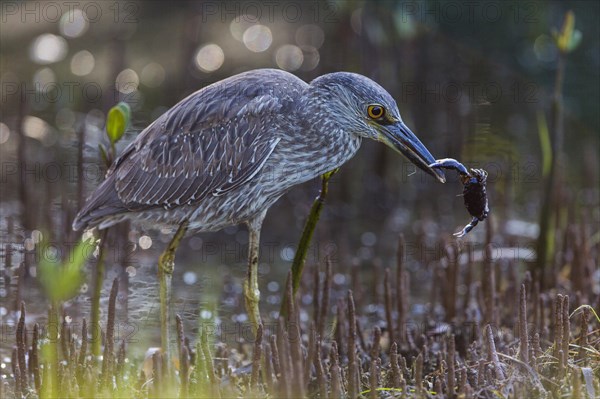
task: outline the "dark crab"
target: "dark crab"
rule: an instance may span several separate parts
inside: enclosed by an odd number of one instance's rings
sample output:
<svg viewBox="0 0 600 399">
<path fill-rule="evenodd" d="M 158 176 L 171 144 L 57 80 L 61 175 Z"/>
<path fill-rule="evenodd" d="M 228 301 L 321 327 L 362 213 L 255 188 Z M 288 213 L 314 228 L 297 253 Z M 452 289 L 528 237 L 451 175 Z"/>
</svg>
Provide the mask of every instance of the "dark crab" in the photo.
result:
<svg viewBox="0 0 600 399">
<path fill-rule="evenodd" d="M 461 231 L 454 234 L 457 237 L 462 237 L 468 233 L 481 221 L 485 220 L 489 213 L 489 209 L 486 190 L 487 172 L 482 169 L 471 169 L 468 171 L 466 167 L 455 159 L 448 158 L 441 159 L 429 165 L 431 168 L 437 168 L 454 169 L 459 173 L 463 187 L 463 191 L 464 203 L 467 210 L 473 218 L 470 223 L 465 226 Z"/>
</svg>

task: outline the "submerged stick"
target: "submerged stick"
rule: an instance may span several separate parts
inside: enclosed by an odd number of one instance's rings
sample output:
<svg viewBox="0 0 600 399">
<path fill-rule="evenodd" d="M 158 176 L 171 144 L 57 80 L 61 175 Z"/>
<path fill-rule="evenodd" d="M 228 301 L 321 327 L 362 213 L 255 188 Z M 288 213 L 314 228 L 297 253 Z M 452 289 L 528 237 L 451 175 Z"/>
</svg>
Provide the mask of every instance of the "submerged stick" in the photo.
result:
<svg viewBox="0 0 600 399">
<path fill-rule="evenodd" d="M 520 293 L 520 297 L 518 314 L 519 320 L 519 339 L 520 343 L 519 350 L 519 359 L 528 365 L 529 361 L 529 348 L 528 343 L 527 308 L 527 300 L 525 284 L 521 284 Z"/>
<path fill-rule="evenodd" d="M 358 393 L 358 367 L 356 356 L 356 329 L 355 306 L 352 291 L 348 291 L 348 295 L 347 299 L 348 305 L 348 319 L 349 323 L 348 342 L 348 395 L 352 398 L 356 397 Z"/>
<path fill-rule="evenodd" d="M 336 341 L 333 341 L 331 347 L 329 355 L 330 359 L 331 389 L 330 398 L 337 398 L 342 397 L 342 380 L 340 367 L 339 363 L 338 350 Z"/>
<path fill-rule="evenodd" d="M 26 346 L 25 314 L 26 316 L 25 306 L 24 302 L 21 302 L 20 309 L 20 315 L 19 320 L 17 324 L 16 339 L 17 345 L 17 359 L 18 365 L 20 372 L 19 374 L 15 373 L 15 379 L 19 379 L 21 391 L 24 395 L 28 385 L 27 365 L 25 360 L 26 358 L 25 354 L 27 350 Z"/>
<path fill-rule="evenodd" d="M 489 361 L 493 364 L 495 371 L 496 375 L 496 379 L 504 380 L 505 376 L 501 364 L 499 360 L 498 352 L 497 352 L 493 335 L 493 331 L 491 325 L 488 324 L 486 327 L 486 334 L 488 345 L 488 355 Z"/>
<path fill-rule="evenodd" d="M 326 259 L 326 270 L 324 283 L 322 289 L 321 305 L 317 325 L 317 331 L 318 335 L 322 337 L 324 334 L 328 311 L 330 310 L 329 306 L 330 300 L 330 293 L 332 285 L 332 281 L 333 277 L 331 260 L 328 256 Z"/>
</svg>

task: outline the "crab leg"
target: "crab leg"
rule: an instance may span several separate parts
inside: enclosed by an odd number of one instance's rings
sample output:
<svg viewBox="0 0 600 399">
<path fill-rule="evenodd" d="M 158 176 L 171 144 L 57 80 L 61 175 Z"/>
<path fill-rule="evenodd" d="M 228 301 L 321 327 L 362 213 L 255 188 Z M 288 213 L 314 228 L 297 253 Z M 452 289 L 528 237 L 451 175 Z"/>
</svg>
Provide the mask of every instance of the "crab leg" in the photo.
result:
<svg viewBox="0 0 600 399">
<path fill-rule="evenodd" d="M 478 224 L 479 220 L 477 217 L 473 217 L 470 223 L 465 226 L 461 231 L 453 234 L 454 237 L 460 238 L 464 236 L 468 233 Z"/>
</svg>

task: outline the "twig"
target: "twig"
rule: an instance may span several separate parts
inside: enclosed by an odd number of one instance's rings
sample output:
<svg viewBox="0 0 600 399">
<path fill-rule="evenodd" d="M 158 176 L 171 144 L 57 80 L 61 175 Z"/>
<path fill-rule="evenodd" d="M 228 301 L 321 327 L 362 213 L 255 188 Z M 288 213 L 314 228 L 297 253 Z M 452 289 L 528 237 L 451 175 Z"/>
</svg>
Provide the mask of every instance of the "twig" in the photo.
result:
<svg viewBox="0 0 600 399">
<path fill-rule="evenodd" d="M 358 393 L 358 383 L 357 379 L 358 373 L 358 368 L 356 356 L 356 324 L 354 300 L 352 295 L 352 291 L 348 291 L 347 299 L 348 307 L 348 323 L 349 327 L 348 346 L 348 394 L 350 398 L 356 397 Z"/>
<path fill-rule="evenodd" d="M 379 358 L 371 359 L 370 368 L 369 382 L 370 386 L 369 395 L 371 399 L 375 399 L 378 397 L 378 393 L 377 389 L 378 385 L 378 372 L 379 374 L 378 365 Z"/>
<path fill-rule="evenodd" d="M 116 302 L 118 290 L 118 279 L 114 278 L 109 298 L 108 313 L 108 317 L 106 329 L 106 335 L 104 352 L 102 366 L 102 381 L 101 385 L 104 385 L 108 384 L 110 376 L 112 375 L 114 358 L 114 332 L 115 322 Z"/>
<path fill-rule="evenodd" d="M 180 368 L 179 372 L 180 378 L 180 398 L 187 398 L 189 391 L 189 379 L 190 357 L 190 352 L 188 348 L 185 343 L 185 338 L 182 318 L 178 313 L 176 316 L 176 321 L 178 344 L 178 351 Z"/>
<path fill-rule="evenodd" d="M 456 355 L 455 342 L 455 338 L 452 333 L 447 339 L 448 350 L 446 360 L 447 365 L 448 369 L 447 378 L 447 389 L 448 397 L 453 398 L 455 395 L 455 383 L 456 379 L 455 368 L 455 359 Z"/>
<path fill-rule="evenodd" d="M 263 358 L 264 370 L 264 375 L 263 377 L 266 384 L 267 390 L 269 392 L 273 392 L 274 385 L 273 376 L 273 372 L 272 359 L 273 357 L 271 349 L 271 343 L 265 343 L 264 350 L 265 354 Z"/>
<path fill-rule="evenodd" d="M 316 349 L 315 347 L 314 367 L 315 365 L 317 384 L 320 398 L 327 398 L 326 378 L 322 362 L 321 353 L 322 348 L 321 346 L 321 342 L 320 338 L 317 338 L 315 343 Z"/>
<path fill-rule="evenodd" d="M 397 258 L 396 282 L 397 292 L 397 309 L 398 313 L 397 342 L 400 347 L 402 347 L 402 340 L 405 336 L 406 327 L 406 319 L 408 311 L 409 295 L 409 288 L 407 284 L 407 279 L 408 275 L 405 269 L 405 240 L 403 235 L 401 234 L 398 241 Z"/>
<path fill-rule="evenodd" d="M 331 379 L 331 391 L 330 398 L 342 398 L 341 376 L 339 363 L 337 343 L 333 340 L 331 347 L 329 356 L 331 365 L 330 367 Z"/>
<path fill-rule="evenodd" d="M 317 325 L 317 332 L 319 336 L 324 336 L 325 324 L 329 310 L 330 297 L 330 293 L 332 285 L 332 266 L 331 259 L 327 255 L 326 262 L 326 270 L 324 283 L 322 288 L 321 303 L 321 307 L 319 313 L 319 317 Z"/>
<path fill-rule="evenodd" d="M 335 169 L 324 174 L 323 173 L 321 190 L 319 195 L 314 201 L 303 229 L 293 261 L 291 269 L 292 276 L 293 294 L 296 294 L 299 286 L 309 246 L 311 241 L 323 207 L 326 198 L 328 193 L 328 183 L 332 176 L 339 170 Z M 288 303 L 284 297 L 280 311 L 280 315 L 286 316 L 288 311 L 286 307 Z"/>
<path fill-rule="evenodd" d="M 27 350 L 26 346 L 25 329 L 25 314 L 26 316 L 25 306 L 24 302 L 21 302 L 20 309 L 20 315 L 19 320 L 17 324 L 16 336 L 17 350 L 17 358 L 19 373 L 15 373 L 15 379 L 19 379 L 20 390 L 23 395 L 27 389 L 28 384 L 27 367 L 26 363 L 25 356 Z"/>
<path fill-rule="evenodd" d="M 311 378 L 311 371 L 313 366 L 315 354 L 315 350 L 317 346 L 317 333 L 315 330 L 314 322 L 310 322 L 309 332 L 308 351 L 306 356 L 306 360 L 304 364 L 304 376 L 305 380 L 304 382 L 305 386 L 309 385 Z"/>
<path fill-rule="evenodd" d="M 421 397 L 424 395 L 423 384 L 423 354 L 419 353 L 414 363 L 414 372 L 415 386 L 417 397 Z"/>
<path fill-rule="evenodd" d="M 39 338 L 39 324 L 35 323 L 33 331 L 32 345 L 31 347 L 30 358 L 31 372 L 33 376 L 34 385 L 39 397 L 41 390 L 41 383 L 39 365 L 39 356 L 38 352 Z"/>
<path fill-rule="evenodd" d="M 397 343 L 393 342 L 390 349 L 390 364 L 391 374 L 389 383 L 392 387 L 396 388 L 400 388 L 402 376 L 398 362 Z"/>
<path fill-rule="evenodd" d="M 201 335 L 201 346 L 205 361 L 205 365 L 211 386 L 211 392 L 215 397 L 221 398 L 219 386 L 219 382 L 214 370 L 213 362 L 212 358 L 208 344 L 208 337 L 206 332 L 203 328 Z"/>
<path fill-rule="evenodd" d="M 580 347 L 577 356 L 577 358 L 580 362 L 582 366 L 588 366 L 588 356 L 587 352 L 584 348 L 589 345 L 588 338 L 589 321 L 590 315 L 590 309 L 584 306 L 581 316 L 579 343 Z"/>
<path fill-rule="evenodd" d="M 299 319 L 292 285 L 293 277 L 289 271 L 286 286 L 286 297 L 288 301 L 287 309 L 288 313 L 287 334 L 288 338 L 287 342 L 289 349 L 289 353 L 291 360 L 291 367 L 290 371 L 293 372 L 294 377 L 291 382 L 294 382 L 294 395 L 304 396 L 303 357 L 301 347 L 301 336 L 299 328 Z"/>
<path fill-rule="evenodd" d="M 97 358 L 100 354 L 101 350 L 102 338 L 100 323 L 100 304 L 101 292 L 104 279 L 106 245 L 108 229 L 101 230 L 100 236 L 98 257 L 96 263 L 94 283 L 91 301 L 91 317 L 92 339 L 92 355 Z"/>
<path fill-rule="evenodd" d="M 520 290 L 519 313 L 518 311 L 519 323 L 519 337 L 520 341 L 519 352 L 519 359 L 528 365 L 529 361 L 528 328 L 527 327 L 527 301 L 525 284 L 521 284 Z"/>
<path fill-rule="evenodd" d="M 396 342 L 394 331 L 394 326 L 392 316 L 392 300 L 390 282 L 390 269 L 386 267 L 385 271 L 384 286 L 385 310 L 387 326 L 390 342 Z"/>
<path fill-rule="evenodd" d="M 498 351 L 497 353 L 494 340 L 492 327 L 488 324 L 486 327 L 486 333 L 488 345 L 488 355 L 489 361 L 491 361 L 494 366 L 495 371 L 496 375 L 496 378 L 500 380 L 504 380 L 505 376 L 500 362 L 498 356 Z"/>
<path fill-rule="evenodd" d="M 275 335 L 271 335 L 270 338 L 269 346 L 272 353 L 272 355 L 273 373 L 278 380 L 281 378 L 280 359 L 277 344 L 277 340 L 276 342 L 277 336 Z"/>
<path fill-rule="evenodd" d="M 562 314 L 563 312 L 562 319 L 563 324 L 562 343 L 562 349 L 565 356 L 565 367 L 567 363 L 566 360 L 568 358 L 570 337 L 570 328 L 569 305 L 569 296 L 565 295 L 563 298 L 562 307 Z"/>
</svg>

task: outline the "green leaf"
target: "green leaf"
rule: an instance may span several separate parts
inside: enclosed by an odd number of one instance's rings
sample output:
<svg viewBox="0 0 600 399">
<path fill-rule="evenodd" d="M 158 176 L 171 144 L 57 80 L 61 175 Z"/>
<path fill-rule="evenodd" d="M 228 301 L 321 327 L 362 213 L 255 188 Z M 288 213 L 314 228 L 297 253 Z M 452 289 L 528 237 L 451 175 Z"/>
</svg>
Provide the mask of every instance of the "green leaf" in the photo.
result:
<svg viewBox="0 0 600 399">
<path fill-rule="evenodd" d="M 120 140 L 125 132 L 129 124 L 131 111 L 129 105 L 124 102 L 120 102 L 115 106 L 111 108 L 108 114 L 106 124 L 106 130 L 108 137 L 112 144 L 114 144 Z"/>
<path fill-rule="evenodd" d="M 68 255 L 65 259 L 57 259 L 52 252 L 53 247 L 46 243 L 42 243 L 39 248 L 39 279 L 48 297 L 52 301 L 65 301 L 77 295 L 84 280 L 83 268 L 85 261 L 93 252 L 95 245 L 89 241 L 81 241 Z"/>
</svg>

